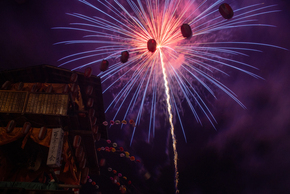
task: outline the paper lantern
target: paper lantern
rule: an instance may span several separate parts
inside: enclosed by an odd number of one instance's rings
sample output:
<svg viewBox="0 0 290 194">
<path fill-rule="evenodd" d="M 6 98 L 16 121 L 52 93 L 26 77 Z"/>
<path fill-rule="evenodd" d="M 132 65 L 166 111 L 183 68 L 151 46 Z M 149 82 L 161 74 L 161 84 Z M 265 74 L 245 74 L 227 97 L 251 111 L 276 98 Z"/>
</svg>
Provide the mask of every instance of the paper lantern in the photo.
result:
<svg viewBox="0 0 290 194">
<path fill-rule="evenodd" d="M 91 107 L 89 108 L 93 107 L 94 103 L 94 99 L 93 98 L 89 98 L 87 102 L 87 107 Z"/>
<path fill-rule="evenodd" d="M 38 137 L 39 140 L 43 140 L 45 137 L 47 133 L 47 129 L 44 125 L 43 127 L 41 127 L 39 132 Z"/>
<path fill-rule="evenodd" d="M 76 148 L 80 146 L 81 142 L 81 136 L 79 135 L 75 135 L 74 138 L 73 143 L 73 147 Z"/>
<path fill-rule="evenodd" d="M 98 126 L 97 125 L 93 125 L 92 130 L 94 134 L 97 134 L 98 132 Z"/>
<path fill-rule="evenodd" d="M 27 134 L 31 128 L 31 123 L 29 122 L 25 122 L 23 126 L 22 131 L 23 134 Z"/>
<path fill-rule="evenodd" d="M 6 130 L 7 133 L 10 133 L 14 130 L 16 123 L 14 120 L 10 120 L 8 123 Z"/>
<path fill-rule="evenodd" d="M 191 27 L 187 24 L 183 24 L 181 27 L 181 32 L 183 36 L 183 37 L 188 38 L 190 38 L 192 36 L 192 32 Z"/>
<path fill-rule="evenodd" d="M 87 167 L 83 169 L 81 175 L 82 176 L 81 179 L 81 183 L 84 184 L 87 182 L 87 178 L 89 174 L 89 167 L 88 169 Z"/>
<path fill-rule="evenodd" d="M 83 169 L 85 168 L 86 164 L 86 158 L 85 158 L 82 160 L 81 161 L 79 165 L 80 168 Z"/>
<path fill-rule="evenodd" d="M 78 91 L 78 87 L 76 83 L 73 83 L 71 86 L 70 90 L 72 93 L 76 93 Z"/>
<path fill-rule="evenodd" d="M 23 82 L 19 82 L 17 89 L 17 91 L 21 91 L 23 89 L 24 85 L 24 83 Z"/>
<path fill-rule="evenodd" d="M 66 83 L 63 87 L 62 93 L 66 94 L 67 92 L 68 94 L 69 88 L 68 83 L 67 85 Z"/>
<path fill-rule="evenodd" d="M 9 87 L 10 89 L 11 83 L 10 81 L 6 81 L 2 86 L 1 89 L 3 90 L 7 90 Z"/>
<path fill-rule="evenodd" d="M 134 122 L 133 118 L 132 120 L 131 118 L 129 121 L 129 124 L 133 124 Z"/>
<path fill-rule="evenodd" d="M 75 156 L 78 157 L 76 158 L 81 157 L 83 151 L 83 147 L 82 146 L 78 146 L 80 147 L 77 147 L 75 151 Z"/>
<path fill-rule="evenodd" d="M 107 126 L 108 124 L 107 120 L 106 122 L 105 120 L 103 123 L 104 126 Z"/>
<path fill-rule="evenodd" d="M 92 127 L 94 125 L 96 125 L 97 119 L 96 117 L 92 117 L 91 119 L 91 123 Z"/>
<path fill-rule="evenodd" d="M 93 91 L 93 86 L 89 85 L 86 87 L 85 93 L 87 93 L 85 94 L 89 96 L 92 95 Z"/>
<path fill-rule="evenodd" d="M 76 82 L 78 78 L 78 74 L 76 73 L 72 73 L 71 78 L 70 76 L 70 81 L 71 83 L 75 83 Z"/>
<path fill-rule="evenodd" d="M 51 84 L 46 88 L 45 93 L 52 93 L 53 87 Z"/>
<path fill-rule="evenodd" d="M 83 149 L 83 151 L 80 156 L 80 157 L 77 158 L 77 161 L 80 162 L 84 160 L 85 158 L 85 151 Z"/>
<path fill-rule="evenodd" d="M 149 41 L 148 39 L 147 46 L 148 51 L 152 52 L 153 54 L 156 50 L 157 44 L 155 40 L 154 39 L 150 39 Z"/>
<path fill-rule="evenodd" d="M 90 108 L 88 112 L 88 116 L 90 117 L 94 117 L 95 115 L 95 109 L 91 108 Z"/>
<path fill-rule="evenodd" d="M 103 158 L 102 158 L 99 163 L 100 166 L 104 166 L 106 162 L 107 161 Z"/>
<path fill-rule="evenodd" d="M 84 73 L 84 77 L 88 78 L 91 77 L 92 73 L 92 69 L 89 67 L 87 68 L 86 68 Z"/>
<path fill-rule="evenodd" d="M 103 60 L 101 63 L 100 70 L 102 71 L 106 71 L 108 69 L 109 63 L 107 60 Z"/>
<path fill-rule="evenodd" d="M 126 151 L 127 152 L 124 152 L 127 157 L 128 155 L 129 157 L 130 153 Z"/>
<path fill-rule="evenodd" d="M 131 161 L 135 161 L 135 157 L 133 156 L 131 156 L 130 159 Z"/>
<path fill-rule="evenodd" d="M 40 87 L 39 83 L 34 84 L 31 88 L 30 91 L 30 92 L 34 93 L 37 92 Z"/>
<path fill-rule="evenodd" d="M 233 10 L 229 4 L 225 3 L 221 4 L 219 7 L 219 11 L 223 18 L 227 19 L 231 19 L 232 18 L 234 14 Z"/>
<path fill-rule="evenodd" d="M 121 54 L 121 58 L 120 59 L 122 63 L 126 63 L 128 60 L 129 56 L 129 52 L 127 51 L 123 51 Z"/>
</svg>

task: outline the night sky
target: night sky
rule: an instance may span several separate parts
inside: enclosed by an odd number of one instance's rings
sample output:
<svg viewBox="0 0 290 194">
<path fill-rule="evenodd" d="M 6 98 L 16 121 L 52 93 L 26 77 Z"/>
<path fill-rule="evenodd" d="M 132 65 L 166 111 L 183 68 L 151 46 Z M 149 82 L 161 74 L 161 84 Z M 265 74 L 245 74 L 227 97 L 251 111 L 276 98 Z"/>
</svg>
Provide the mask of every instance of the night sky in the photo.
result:
<svg viewBox="0 0 290 194">
<path fill-rule="evenodd" d="M 264 80 L 251 77 L 241 72 L 230 70 L 230 77 L 221 76 L 220 80 L 237 94 L 238 98 L 248 109 L 244 109 L 228 96 L 220 91 L 216 90 L 217 99 L 208 98 L 208 104 L 217 121 L 216 130 L 211 126 L 205 116 L 199 115 L 204 125 L 202 126 L 196 122 L 188 107 L 184 106 L 183 124 L 186 130 L 187 142 L 185 142 L 178 121 L 176 124 L 177 148 L 179 155 L 178 167 L 180 174 L 179 188 L 181 194 L 226 193 L 256 194 L 279 193 L 290 193 L 290 97 L 290 78 L 289 73 L 290 51 L 274 48 L 260 46 L 261 53 L 257 52 L 249 52 L 250 57 L 238 58 L 260 69 L 253 72 L 264 78 Z M 0 0 L 0 41 L 0 70 L 46 64 L 57 66 L 61 63 L 57 61 L 65 56 L 84 49 L 84 45 L 52 45 L 57 42 L 83 36 L 82 33 L 69 31 L 50 29 L 54 27 L 67 26 L 70 22 L 74 22 L 74 17 L 64 14 L 77 12 L 89 15 L 95 14 L 94 10 L 76 0 L 27 0 L 23 5 L 11 0 Z M 139 159 L 141 163 L 132 162 L 113 154 L 102 154 L 98 157 L 107 159 L 107 166 L 101 169 L 102 177 L 93 177 L 100 186 L 101 193 L 113 193 L 118 191 L 108 179 L 109 175 L 106 169 L 109 165 L 131 179 L 133 184 L 131 188 L 132 193 L 174 193 L 174 172 L 173 157 L 169 125 L 165 123 L 156 132 L 155 138 L 148 143 L 146 139 L 146 128 L 141 128 L 131 147 L 130 142 L 132 128 L 121 129 L 116 126 L 111 127 L 108 132 L 110 139 Z M 247 41 L 267 43 L 290 49 L 290 2 L 286 0 L 270 0 L 266 1 L 254 0 L 235 0 L 233 4 L 243 6 L 259 2 L 278 5 L 277 7 L 281 12 L 258 16 L 260 22 L 278 26 L 276 27 L 255 27 L 231 30 L 234 41 Z M 90 193 L 96 193 L 96 189 L 88 183 L 84 187 Z M 107 146 L 106 141 L 101 141 L 97 146 Z M 99 72 L 98 67 L 92 66 L 95 75 Z M 105 116 L 110 120 L 114 114 L 110 113 Z M 104 104 L 108 105 L 107 98 L 104 98 Z"/>
</svg>

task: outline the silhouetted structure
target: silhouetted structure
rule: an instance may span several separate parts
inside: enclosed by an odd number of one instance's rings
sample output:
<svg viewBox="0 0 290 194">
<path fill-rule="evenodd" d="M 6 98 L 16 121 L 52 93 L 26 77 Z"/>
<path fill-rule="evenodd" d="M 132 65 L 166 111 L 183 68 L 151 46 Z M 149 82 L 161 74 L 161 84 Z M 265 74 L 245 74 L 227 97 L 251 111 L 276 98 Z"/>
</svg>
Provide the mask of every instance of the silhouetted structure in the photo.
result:
<svg viewBox="0 0 290 194">
<path fill-rule="evenodd" d="M 93 174 L 99 174 L 98 160 L 94 143 L 102 138 L 107 139 L 107 127 L 101 124 L 105 119 L 101 85 L 100 78 L 95 76 L 91 76 L 91 69 L 87 69 L 85 73 L 73 72 L 68 70 L 47 65 L 40 65 L 19 69 L 3 71 L 0 74 L 0 86 L 2 86 L 0 92 L 0 165 L 0 186 L 3 192 L 9 187 L 35 188 L 42 193 L 49 192 L 43 190 L 52 189 L 58 190 L 55 186 L 59 187 L 79 188 L 80 183 L 84 184 L 86 182 L 88 173 Z M 18 191 L 19 192 L 29 193 L 28 190 L 24 191 Z"/>
</svg>

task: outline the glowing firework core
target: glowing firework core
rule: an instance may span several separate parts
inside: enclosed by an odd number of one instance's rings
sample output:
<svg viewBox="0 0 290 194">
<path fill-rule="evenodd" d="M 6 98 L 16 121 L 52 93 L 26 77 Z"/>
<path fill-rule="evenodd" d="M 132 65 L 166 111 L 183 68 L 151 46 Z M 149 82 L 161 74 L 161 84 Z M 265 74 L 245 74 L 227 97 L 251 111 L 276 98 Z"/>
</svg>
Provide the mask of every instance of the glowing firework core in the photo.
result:
<svg viewBox="0 0 290 194">
<path fill-rule="evenodd" d="M 148 50 L 153 53 L 155 52 L 157 45 L 156 41 L 154 39 L 150 39 L 149 41 L 148 39 L 147 46 Z"/>
</svg>

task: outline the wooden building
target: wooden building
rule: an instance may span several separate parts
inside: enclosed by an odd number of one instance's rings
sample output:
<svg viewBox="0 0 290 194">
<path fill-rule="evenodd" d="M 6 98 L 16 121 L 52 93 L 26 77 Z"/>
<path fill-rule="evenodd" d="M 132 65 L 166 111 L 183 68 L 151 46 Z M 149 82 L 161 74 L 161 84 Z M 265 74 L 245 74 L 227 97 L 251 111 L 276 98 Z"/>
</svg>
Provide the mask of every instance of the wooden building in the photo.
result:
<svg viewBox="0 0 290 194">
<path fill-rule="evenodd" d="M 100 138 L 107 139 L 107 127 L 101 124 L 105 119 L 101 82 L 99 77 L 93 76 L 90 68 L 86 69 L 85 73 L 73 72 L 68 70 L 47 65 L 40 65 L 19 69 L 9 70 L 0 72 L 0 182 L 0 192 L 4 191 L 12 187 L 20 187 L 19 192 L 27 193 L 31 192 L 38 193 L 49 193 L 51 189 L 55 191 L 65 187 L 69 188 L 80 188 L 80 185 L 86 182 L 88 173 L 93 174 L 99 174 L 99 169 L 96 151 L 95 144 Z M 59 192 L 71 192 L 63 190 Z"/>
</svg>

